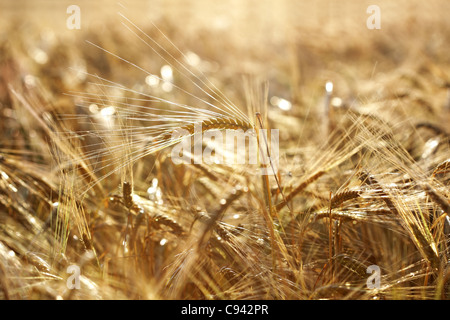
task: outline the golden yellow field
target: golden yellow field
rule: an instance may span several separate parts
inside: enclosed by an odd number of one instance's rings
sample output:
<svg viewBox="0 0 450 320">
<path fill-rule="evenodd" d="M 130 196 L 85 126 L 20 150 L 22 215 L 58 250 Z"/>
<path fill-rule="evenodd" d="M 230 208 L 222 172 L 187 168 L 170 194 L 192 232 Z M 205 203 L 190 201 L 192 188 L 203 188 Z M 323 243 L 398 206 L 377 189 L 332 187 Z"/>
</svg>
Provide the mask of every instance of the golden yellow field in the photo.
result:
<svg viewBox="0 0 450 320">
<path fill-rule="evenodd" d="M 450 30 L 448 1 L 355 1 L 234 0 L 76 1 L 31 1 L 19 0 L 0 3 L 0 235 L 0 299 L 276 299 L 440 299 L 450 298 L 450 144 Z M 195 143 L 200 124 L 202 162 L 196 163 L 194 150 L 185 163 L 176 162 L 182 141 Z M 217 142 L 224 135 L 243 131 L 251 130 L 247 144 L 230 151 Z M 278 153 L 268 147 L 271 139 L 261 139 L 264 129 L 279 133 Z M 261 157 L 272 162 L 250 163 L 252 143 Z M 249 161 L 227 164 L 232 157 Z M 204 158 L 207 151 L 214 156 L 211 162 Z M 216 145 L 204 137 L 214 136 Z"/>
</svg>

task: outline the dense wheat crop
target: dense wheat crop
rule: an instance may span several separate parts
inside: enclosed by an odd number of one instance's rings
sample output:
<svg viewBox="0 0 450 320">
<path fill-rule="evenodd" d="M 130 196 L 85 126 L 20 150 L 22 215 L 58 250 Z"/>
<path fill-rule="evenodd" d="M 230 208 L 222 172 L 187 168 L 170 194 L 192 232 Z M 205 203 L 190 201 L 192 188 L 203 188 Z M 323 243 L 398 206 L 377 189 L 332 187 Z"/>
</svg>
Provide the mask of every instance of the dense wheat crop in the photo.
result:
<svg viewBox="0 0 450 320">
<path fill-rule="evenodd" d="M 450 186 L 450 54 L 450 27 L 446 13 L 450 8 L 448 1 L 313 1 L 122 1 L 79 2 L 79 29 L 69 1 L 6 1 L 0 7 L 0 299 L 448 299 L 450 295 Z M 226 137 L 245 133 L 244 144 L 228 150 L 220 141 Z M 380 20 L 373 20 L 369 5 L 377 6 Z M 250 162 L 255 153 L 259 161 Z"/>
</svg>

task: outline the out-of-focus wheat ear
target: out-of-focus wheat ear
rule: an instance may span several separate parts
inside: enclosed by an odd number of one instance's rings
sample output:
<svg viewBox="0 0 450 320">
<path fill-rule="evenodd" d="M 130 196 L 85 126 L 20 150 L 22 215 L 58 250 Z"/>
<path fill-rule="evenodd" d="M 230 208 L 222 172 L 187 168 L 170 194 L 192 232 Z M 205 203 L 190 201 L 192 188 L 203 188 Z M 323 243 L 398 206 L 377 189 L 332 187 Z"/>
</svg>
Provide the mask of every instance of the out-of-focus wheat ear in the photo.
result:
<svg viewBox="0 0 450 320">
<path fill-rule="evenodd" d="M 443 196 L 439 194 L 428 184 L 423 184 L 422 187 L 425 191 L 436 204 L 438 204 L 445 213 L 450 216 L 450 203 L 448 199 L 447 199 Z"/>
<path fill-rule="evenodd" d="M 433 177 L 438 174 L 441 174 L 450 172 L 450 159 L 446 159 L 446 160 L 440 163 L 435 169 L 432 174 Z"/>
<path fill-rule="evenodd" d="M 226 210 L 230 207 L 232 203 L 238 199 L 245 193 L 249 190 L 245 186 L 245 189 L 238 185 L 234 188 L 226 198 L 220 200 L 220 205 L 206 220 L 206 224 L 202 232 L 202 235 L 198 243 L 201 245 L 206 241 L 206 237 L 209 233 L 212 230 L 217 227 L 217 222 L 221 219 Z M 198 216 L 202 218 L 205 220 L 205 216 Z"/>
<path fill-rule="evenodd" d="M 288 194 L 282 202 L 278 203 L 275 207 L 278 211 L 282 209 L 289 202 L 299 193 L 303 190 L 310 184 L 318 179 L 324 174 L 327 172 L 324 170 L 319 170 L 311 176 L 301 183 L 292 191 Z"/>
<path fill-rule="evenodd" d="M 152 202 L 148 200 L 142 198 L 135 194 L 133 198 L 133 203 L 129 210 L 136 216 L 136 221 L 134 225 L 136 229 L 141 224 L 144 217 L 148 217 L 149 227 L 156 229 L 161 229 L 161 226 L 165 226 L 171 229 L 174 234 L 178 236 L 182 236 L 186 235 L 186 231 L 183 225 L 178 221 L 171 216 L 169 211 L 165 210 L 158 204 Z M 125 206 L 124 199 L 119 196 L 110 197 L 110 201 L 117 202 Z"/>
<path fill-rule="evenodd" d="M 368 274 L 367 273 L 367 265 L 352 257 L 347 254 L 343 253 L 342 254 L 338 254 L 334 256 L 334 260 L 336 261 L 343 267 L 350 271 L 361 279 L 367 279 Z"/>
<path fill-rule="evenodd" d="M 338 211 L 336 210 L 332 211 L 331 215 L 333 219 L 337 219 L 342 222 L 353 221 L 367 222 L 368 221 L 374 221 L 377 217 L 391 215 L 393 211 L 385 209 L 378 210 L 372 210 L 374 211 L 365 210 L 364 213 L 359 213 L 343 211 Z M 313 223 L 321 219 L 325 219 L 329 217 L 329 211 L 323 211 L 321 212 L 316 212 L 311 214 L 309 218 L 309 223 Z"/>
<path fill-rule="evenodd" d="M 449 136 L 449 133 L 445 130 L 436 124 L 428 122 L 420 122 L 415 125 L 417 129 L 421 128 L 425 128 L 435 132 L 434 133 L 438 135 Z"/>
<path fill-rule="evenodd" d="M 336 194 L 331 198 L 331 207 L 334 208 L 341 205 L 344 202 L 353 199 L 358 198 L 360 195 L 360 191 L 354 190 L 345 190 L 347 191 L 343 191 Z"/>
<path fill-rule="evenodd" d="M 127 221 L 124 233 L 123 234 L 124 239 L 123 241 L 123 245 L 128 247 L 129 243 L 133 249 L 134 245 L 132 241 L 128 240 L 134 238 L 133 217 L 131 208 L 133 207 L 134 203 L 132 197 L 132 186 L 130 182 L 124 181 L 122 184 L 122 197 L 123 203 L 126 208 L 127 212 Z M 131 237 L 130 234 L 130 228 L 131 230 Z"/>
<path fill-rule="evenodd" d="M 217 173 L 212 170 L 205 165 L 201 163 L 195 163 L 194 158 L 194 157 L 191 153 L 186 150 L 185 149 L 184 156 L 185 156 L 190 160 L 186 162 L 191 166 L 191 167 L 198 171 L 203 173 L 206 177 L 212 181 L 216 182 L 220 180 L 221 181 L 225 181 L 225 178 L 221 176 Z"/>
<path fill-rule="evenodd" d="M 42 258 L 36 254 L 32 252 L 27 252 L 25 258 L 26 260 L 40 271 L 50 274 L 52 274 L 52 269 L 49 263 Z"/>
<path fill-rule="evenodd" d="M 94 246 L 93 248 L 92 240 L 89 237 L 87 233 L 83 233 L 82 237 L 82 241 L 84 245 L 86 250 L 93 250 Z"/>
<path fill-rule="evenodd" d="M 398 211 L 396 207 L 392 201 L 390 197 L 384 190 L 381 185 L 374 176 L 373 176 L 366 170 L 362 170 L 358 175 L 359 179 L 364 183 L 370 186 L 376 186 L 381 189 L 380 190 L 380 194 L 382 195 L 382 199 L 386 204 L 389 209 L 394 215 L 398 215 Z"/>
</svg>

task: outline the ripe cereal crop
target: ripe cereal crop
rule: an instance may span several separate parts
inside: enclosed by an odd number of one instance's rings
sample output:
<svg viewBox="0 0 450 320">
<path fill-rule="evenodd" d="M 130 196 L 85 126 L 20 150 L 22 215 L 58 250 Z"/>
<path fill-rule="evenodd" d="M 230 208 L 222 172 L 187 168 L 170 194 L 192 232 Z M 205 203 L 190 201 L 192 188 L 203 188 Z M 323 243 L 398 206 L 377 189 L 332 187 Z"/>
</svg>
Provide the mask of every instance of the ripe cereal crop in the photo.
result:
<svg viewBox="0 0 450 320">
<path fill-rule="evenodd" d="M 231 300 L 305 300 L 309 299 L 406 300 L 450 299 L 449 255 L 450 237 L 450 144 L 450 98 L 449 27 L 445 13 L 449 8 L 447 1 L 378 1 L 371 6 L 361 1 L 224 1 L 211 3 L 205 0 L 167 1 L 81 2 L 78 6 L 65 0 L 51 6 L 45 1 L 1 3 L 0 61 L 0 299 Z"/>
</svg>

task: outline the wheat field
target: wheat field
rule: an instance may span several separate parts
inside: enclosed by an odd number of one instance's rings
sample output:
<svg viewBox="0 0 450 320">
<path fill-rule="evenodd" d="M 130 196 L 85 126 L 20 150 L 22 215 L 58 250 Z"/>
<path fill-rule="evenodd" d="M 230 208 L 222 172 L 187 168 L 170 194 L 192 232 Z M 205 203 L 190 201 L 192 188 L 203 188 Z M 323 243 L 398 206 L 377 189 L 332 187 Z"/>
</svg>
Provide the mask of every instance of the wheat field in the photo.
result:
<svg viewBox="0 0 450 320">
<path fill-rule="evenodd" d="M 448 1 L 302 1 L 171 0 L 167 1 L 79 1 L 79 28 L 74 27 L 70 1 L 2 1 L 0 8 L 0 299 L 66 300 L 79 299 L 152 300 L 314 300 L 318 299 L 387 300 L 444 300 L 450 298 L 450 144 L 450 25 L 445 14 L 450 8 Z M 248 143 L 230 153 L 218 144 L 200 143 L 200 149 L 213 155 L 211 161 L 196 161 L 195 152 L 187 152 L 182 163 L 176 161 L 181 144 L 195 142 L 198 124 L 201 138 L 252 130 Z M 277 157 L 258 133 L 276 129 L 279 136 Z M 224 159 L 250 159 L 252 143 L 268 163 L 224 163 Z M 379 7 L 379 28 L 369 28 L 371 4 Z"/>
</svg>

